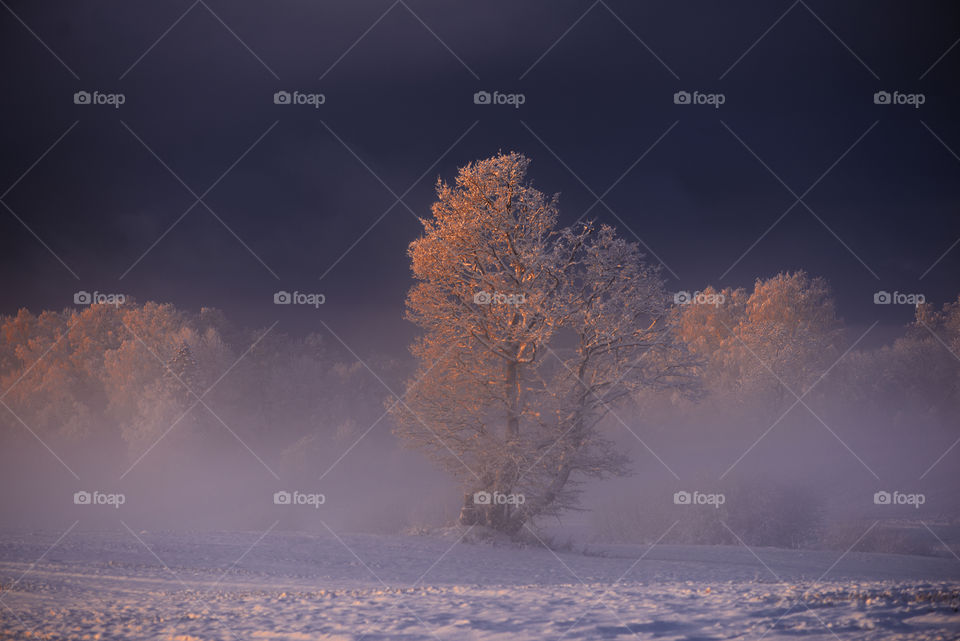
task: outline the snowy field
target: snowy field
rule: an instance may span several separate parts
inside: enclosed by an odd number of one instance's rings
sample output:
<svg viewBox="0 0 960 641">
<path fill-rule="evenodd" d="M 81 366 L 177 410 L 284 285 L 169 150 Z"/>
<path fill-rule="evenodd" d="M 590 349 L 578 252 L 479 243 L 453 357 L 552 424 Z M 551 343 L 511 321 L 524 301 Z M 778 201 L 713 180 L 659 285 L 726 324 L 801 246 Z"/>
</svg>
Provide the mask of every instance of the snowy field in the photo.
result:
<svg viewBox="0 0 960 641">
<path fill-rule="evenodd" d="M 764 548 L 675 546 L 611 546 L 589 549 L 590 554 L 457 542 L 457 538 L 283 533 L 226 533 L 180 534 L 145 532 L 89 533 L 74 529 L 55 544 L 62 533 L 5 534 L 0 537 L 0 639 L 220 639 L 295 640 L 318 639 L 686 639 L 960 639 L 960 616 L 957 612 L 960 564 L 956 559 L 855 553 L 790 551 Z"/>
</svg>

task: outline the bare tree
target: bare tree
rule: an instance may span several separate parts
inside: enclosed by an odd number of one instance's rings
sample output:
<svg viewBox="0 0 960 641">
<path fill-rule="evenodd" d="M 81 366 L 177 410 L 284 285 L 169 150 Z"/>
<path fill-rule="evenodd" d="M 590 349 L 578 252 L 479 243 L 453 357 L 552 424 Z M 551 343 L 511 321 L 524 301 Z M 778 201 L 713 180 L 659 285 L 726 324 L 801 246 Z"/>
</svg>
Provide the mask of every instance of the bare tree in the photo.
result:
<svg viewBox="0 0 960 641">
<path fill-rule="evenodd" d="M 656 269 L 645 265 L 636 245 L 618 238 L 612 227 L 587 225 L 557 230 L 557 198 L 548 198 L 525 181 L 529 159 L 511 152 L 462 167 L 453 186 L 439 182 L 431 218 L 422 220 L 425 232 L 409 249 L 416 283 L 407 296 L 408 317 L 425 331 L 411 348 L 419 364 L 403 398 L 390 400 L 400 436 L 427 453 L 463 481 L 467 494 L 461 519 L 513 534 L 532 518 L 576 506 L 578 483 L 585 478 L 625 473 L 628 461 L 599 430 L 599 423 L 636 389 L 692 390 L 695 386 L 691 357 L 673 335 L 666 292 Z"/>
</svg>

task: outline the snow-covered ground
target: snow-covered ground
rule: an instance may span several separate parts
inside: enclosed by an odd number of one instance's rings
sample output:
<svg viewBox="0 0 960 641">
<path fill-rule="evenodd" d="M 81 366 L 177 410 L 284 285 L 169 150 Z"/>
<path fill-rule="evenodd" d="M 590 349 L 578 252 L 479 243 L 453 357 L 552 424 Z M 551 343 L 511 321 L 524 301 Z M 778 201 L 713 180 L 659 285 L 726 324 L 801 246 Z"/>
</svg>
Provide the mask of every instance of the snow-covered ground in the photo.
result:
<svg viewBox="0 0 960 641">
<path fill-rule="evenodd" d="M 960 639 L 958 604 L 960 562 L 955 559 L 872 554 L 690 546 L 609 546 L 590 549 L 588 554 L 459 542 L 456 536 L 425 537 L 286 533 L 227 533 L 81 532 L 78 526 L 67 533 L 0 534 L 0 638 L 83 639 L 297 639 L 634 639 Z"/>
</svg>

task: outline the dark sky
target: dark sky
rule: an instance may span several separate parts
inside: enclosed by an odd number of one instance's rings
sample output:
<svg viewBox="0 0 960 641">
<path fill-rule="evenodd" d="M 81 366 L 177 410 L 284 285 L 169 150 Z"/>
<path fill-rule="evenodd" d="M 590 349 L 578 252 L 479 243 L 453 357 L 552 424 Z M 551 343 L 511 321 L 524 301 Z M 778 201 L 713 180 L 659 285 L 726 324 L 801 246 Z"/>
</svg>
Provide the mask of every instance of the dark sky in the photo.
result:
<svg viewBox="0 0 960 641">
<path fill-rule="evenodd" d="M 188 0 L 156 3 L 3 0 L 0 15 L 3 54 L 0 240 L 0 313 L 70 306 L 75 290 L 123 293 L 191 308 L 218 306 L 245 324 L 308 331 L 322 318 L 360 350 L 399 345 L 413 331 L 401 318 L 403 296 L 410 283 L 406 246 L 421 230 L 413 214 L 427 215 L 437 177 L 451 180 L 458 166 L 503 150 L 530 155 L 534 183 L 547 193 L 560 192 L 563 224 L 587 215 L 615 225 L 630 239 L 636 234 L 662 262 L 671 289 L 752 284 L 753 278 L 801 268 L 832 282 L 843 317 L 852 325 L 901 325 L 912 316 L 909 307 L 873 305 L 875 290 L 919 292 L 940 305 L 960 292 L 960 231 L 959 12 L 954 2 L 674 2 L 386 1 L 342 2 Z M 271 295 L 278 289 L 325 293 L 328 302 L 320 309 L 274 306 Z M 325 94 L 324 105 L 275 105 L 272 97 L 279 90 Z M 75 91 L 124 94 L 123 106 L 73 104 Z M 524 94 L 523 106 L 473 104 L 475 91 Z M 724 94 L 723 106 L 673 104 L 675 91 Z M 923 95 L 923 105 L 873 104 L 879 90 Z"/>
</svg>

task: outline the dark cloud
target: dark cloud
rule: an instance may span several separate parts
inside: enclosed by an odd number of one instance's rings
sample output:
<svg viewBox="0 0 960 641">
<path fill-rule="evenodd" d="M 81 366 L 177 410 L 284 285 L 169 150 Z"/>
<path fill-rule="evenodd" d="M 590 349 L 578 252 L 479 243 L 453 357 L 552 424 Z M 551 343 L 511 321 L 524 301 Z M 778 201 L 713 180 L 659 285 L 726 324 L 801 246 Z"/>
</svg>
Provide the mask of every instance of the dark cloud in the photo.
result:
<svg viewBox="0 0 960 641">
<path fill-rule="evenodd" d="M 10 2 L 0 15 L 6 66 L 0 80 L 4 101 L 0 187 L 4 192 L 76 121 L 74 128 L 2 199 L 50 250 L 7 211 L 0 212 L 0 268 L 6 276 L 0 311 L 64 307 L 77 288 L 115 290 L 186 306 L 215 305 L 252 324 L 269 324 L 279 316 L 288 329 L 316 328 L 312 314 L 272 306 L 275 288 L 324 291 L 329 304 L 320 312 L 354 342 L 389 345 L 409 334 L 399 317 L 409 277 L 405 247 L 420 231 L 415 216 L 427 215 L 436 177 L 451 178 L 458 166 L 501 150 L 518 150 L 534 158 L 533 179 L 546 192 L 560 192 L 564 223 L 585 213 L 637 235 L 676 274 L 673 287 L 750 284 L 755 277 L 801 267 L 832 281 L 842 314 L 854 323 L 903 323 L 910 310 L 877 310 L 871 303 L 875 289 L 921 291 L 937 302 L 956 296 L 960 247 L 926 272 L 960 235 L 957 88 L 960 22 L 951 3 L 851 2 L 632 3 L 433 2 L 277 3 L 204 1 L 159 4 Z M 124 93 L 127 101 L 118 109 L 73 104 L 72 94 L 81 90 Z M 272 104 L 276 90 L 324 93 L 327 102 L 318 108 Z M 525 94 L 522 107 L 472 104 L 479 90 Z M 674 92 L 723 93 L 722 107 L 674 105 Z M 923 93 L 923 106 L 874 105 L 874 92 Z M 749 253 L 748 248 L 810 188 Z M 51 253 L 56 253 L 80 278 L 76 281 Z"/>
</svg>

